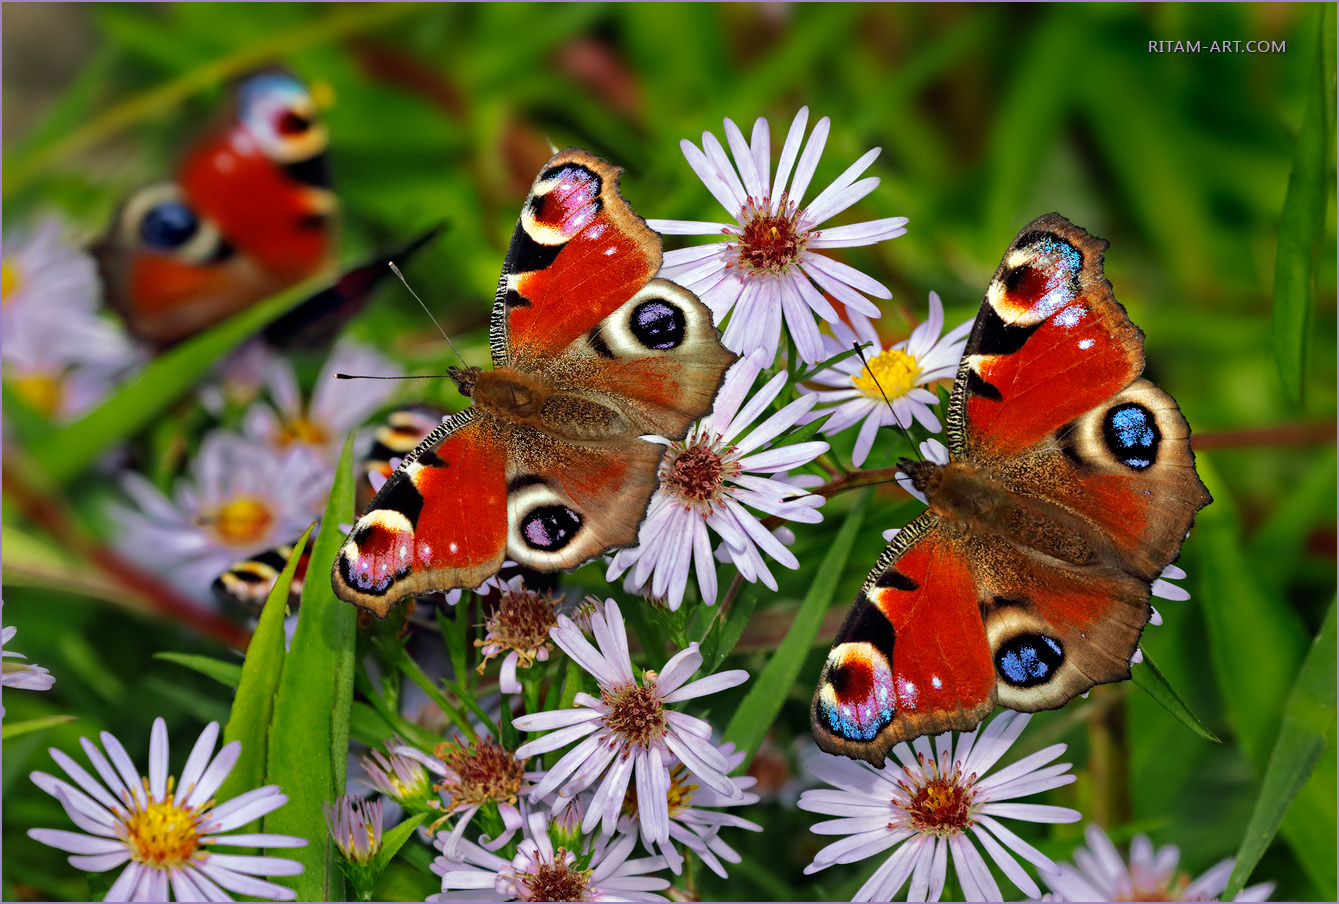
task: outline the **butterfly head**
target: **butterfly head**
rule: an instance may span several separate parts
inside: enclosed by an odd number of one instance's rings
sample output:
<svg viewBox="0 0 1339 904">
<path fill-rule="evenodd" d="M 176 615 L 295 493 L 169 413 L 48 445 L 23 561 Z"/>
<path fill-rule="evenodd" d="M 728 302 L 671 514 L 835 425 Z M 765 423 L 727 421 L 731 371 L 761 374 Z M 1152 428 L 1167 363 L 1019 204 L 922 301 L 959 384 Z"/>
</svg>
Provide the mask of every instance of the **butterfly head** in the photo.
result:
<svg viewBox="0 0 1339 904">
<path fill-rule="evenodd" d="M 481 369 L 477 367 L 453 367 L 448 368 L 447 374 L 456 384 L 461 394 L 469 398 L 473 398 L 476 386 Z"/>
<path fill-rule="evenodd" d="M 899 461 L 899 469 L 910 478 L 914 487 L 927 498 L 931 497 L 942 481 L 942 474 L 944 466 L 931 460 L 915 460 L 903 457 Z"/>
</svg>

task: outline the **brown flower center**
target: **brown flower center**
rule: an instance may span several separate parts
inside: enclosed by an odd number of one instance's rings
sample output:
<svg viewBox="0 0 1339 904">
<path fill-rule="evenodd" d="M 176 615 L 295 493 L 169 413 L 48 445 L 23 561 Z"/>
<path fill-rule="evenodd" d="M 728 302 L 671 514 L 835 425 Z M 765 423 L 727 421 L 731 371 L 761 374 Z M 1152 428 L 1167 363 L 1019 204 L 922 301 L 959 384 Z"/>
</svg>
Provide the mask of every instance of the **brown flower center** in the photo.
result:
<svg viewBox="0 0 1339 904">
<path fill-rule="evenodd" d="M 630 684 L 610 689 L 602 687 L 601 694 L 602 701 L 610 708 L 604 722 L 609 729 L 624 736 L 629 745 L 647 749 L 666 732 L 667 725 L 662 701 L 654 686 L 639 686 Z M 654 685 L 655 672 L 647 671 L 645 679 L 648 684 Z"/>
<path fill-rule="evenodd" d="M 455 741 L 438 744 L 433 754 L 446 765 L 448 776 L 433 788 L 444 793 L 450 798 L 447 813 L 470 806 L 479 806 L 490 801 L 505 802 L 515 805 L 524 781 L 524 761 L 516 758 L 513 751 L 492 742 L 482 740 L 468 746 Z"/>
<path fill-rule="evenodd" d="M 534 659 L 542 648 L 552 649 L 549 639 L 549 630 L 557 626 L 557 618 L 551 592 L 536 592 L 523 589 L 518 591 L 506 591 L 496 609 L 486 622 L 486 639 L 474 641 L 476 646 L 484 647 L 483 660 L 479 666 L 481 674 L 486 662 L 504 650 L 515 650 L 519 655 L 520 663 L 524 668 L 533 665 Z"/>
<path fill-rule="evenodd" d="M 534 902 L 579 902 L 592 900 L 589 894 L 589 872 L 573 870 L 566 863 L 567 850 L 558 847 L 553 861 L 539 864 L 536 870 L 526 878 L 528 892 L 524 894 L 524 900 Z"/>
<path fill-rule="evenodd" d="M 684 505 L 705 515 L 710 513 L 723 494 L 726 479 L 737 475 L 741 470 L 735 461 L 727 461 L 717 449 L 709 436 L 704 434 L 693 437 L 685 447 L 680 448 L 678 443 L 672 444 L 667 466 L 662 464 L 661 485 L 669 493 L 677 497 Z M 730 447 L 724 450 L 727 456 L 734 448 Z"/>
<path fill-rule="evenodd" d="M 935 769 L 935 777 L 914 790 L 911 801 L 905 807 L 913 827 L 920 833 L 950 838 L 959 834 L 972 826 L 974 792 L 970 781 L 963 782 L 959 772 L 947 777 L 939 776 Z"/>
<path fill-rule="evenodd" d="M 736 265 L 751 274 L 766 276 L 780 276 L 798 262 L 810 238 L 816 234 L 799 228 L 796 205 L 783 196 L 779 212 L 773 213 L 770 208 L 770 199 L 765 198 L 760 201 L 750 198 L 741 212 L 742 227 L 737 240 L 728 246 L 735 256 L 732 266 Z"/>
</svg>

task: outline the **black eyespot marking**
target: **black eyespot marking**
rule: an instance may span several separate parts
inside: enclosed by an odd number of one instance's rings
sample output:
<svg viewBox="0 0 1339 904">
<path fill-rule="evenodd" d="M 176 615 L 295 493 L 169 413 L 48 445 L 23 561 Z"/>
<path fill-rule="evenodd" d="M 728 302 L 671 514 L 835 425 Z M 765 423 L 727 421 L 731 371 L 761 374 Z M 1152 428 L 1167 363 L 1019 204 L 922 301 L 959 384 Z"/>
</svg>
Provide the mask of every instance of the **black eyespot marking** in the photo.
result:
<svg viewBox="0 0 1339 904">
<path fill-rule="evenodd" d="M 1021 350 L 1031 336 L 1041 325 L 1044 320 L 1030 326 L 1005 323 L 993 306 L 988 304 L 983 306 L 974 330 L 975 336 L 975 344 L 972 349 L 971 354 L 996 355 L 1012 354 Z"/>
<path fill-rule="evenodd" d="M 375 508 L 392 510 L 404 516 L 412 525 L 416 526 L 424 505 L 423 497 L 411 480 L 402 474 L 396 479 L 389 480 L 377 495 Z"/>
<path fill-rule="evenodd" d="M 890 568 L 882 573 L 874 584 L 879 587 L 890 588 L 902 591 L 914 591 L 920 586 L 919 582 L 902 573 Z"/>
<path fill-rule="evenodd" d="M 601 357 L 608 358 L 616 357 L 604 339 L 598 326 L 589 332 L 587 336 L 587 342 L 595 353 Z"/>
<path fill-rule="evenodd" d="M 629 325 L 634 335 L 645 347 L 655 350 L 666 350 L 678 347 L 684 340 L 687 325 L 684 313 L 681 309 L 661 299 L 650 299 L 637 305 L 632 312 Z"/>
<path fill-rule="evenodd" d="M 1155 463 L 1161 436 L 1154 416 L 1149 409 L 1139 403 L 1126 403 L 1114 407 L 1107 411 L 1103 419 L 1103 434 L 1108 448 L 1116 459 L 1133 470 L 1144 471 Z"/>
<path fill-rule="evenodd" d="M 190 208 L 178 201 L 164 201 L 153 206 L 144 215 L 139 224 L 139 233 L 141 241 L 148 247 L 161 250 L 173 250 L 187 243 L 197 232 L 200 226 L 198 218 Z"/>
<path fill-rule="evenodd" d="M 891 658 L 891 654 L 896 640 L 896 633 L 891 623 L 879 608 L 871 602 L 866 594 L 860 593 L 838 632 L 836 643 L 867 643 Z"/>
<path fill-rule="evenodd" d="M 549 552 L 555 552 L 567 546 L 582 527 L 582 519 L 580 515 L 564 506 L 555 504 L 537 507 L 521 520 L 521 534 L 527 545 L 533 549 Z"/>
<path fill-rule="evenodd" d="M 1002 401 L 1003 397 L 998 388 L 984 379 L 973 369 L 969 367 L 967 371 L 966 390 L 971 394 L 994 401 Z"/>
<path fill-rule="evenodd" d="M 294 180 L 307 185 L 319 188 L 329 188 L 331 184 L 330 170 L 328 156 L 324 153 L 318 153 L 309 158 L 284 164 L 284 170 Z"/>
<path fill-rule="evenodd" d="M 1054 673 L 1064 662 L 1063 646 L 1058 639 L 1039 634 L 1021 634 L 1004 643 L 995 654 L 995 662 L 998 673 L 1005 682 L 1016 687 L 1029 688 L 1048 682 L 1054 677 Z"/>
</svg>

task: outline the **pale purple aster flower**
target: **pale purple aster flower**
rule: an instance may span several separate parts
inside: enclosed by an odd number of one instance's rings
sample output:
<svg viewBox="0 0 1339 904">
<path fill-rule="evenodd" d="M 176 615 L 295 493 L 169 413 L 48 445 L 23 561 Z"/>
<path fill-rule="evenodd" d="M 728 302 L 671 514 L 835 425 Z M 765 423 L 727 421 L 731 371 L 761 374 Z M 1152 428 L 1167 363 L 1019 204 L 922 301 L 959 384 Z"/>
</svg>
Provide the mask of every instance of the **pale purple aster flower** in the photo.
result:
<svg viewBox="0 0 1339 904">
<path fill-rule="evenodd" d="M 418 757 L 398 753 L 398 749 L 405 746 L 399 737 L 393 736 L 385 741 L 386 751 L 372 749 L 358 759 L 366 778 L 368 787 L 402 806 L 415 806 L 419 809 L 428 799 L 432 791 L 427 772 Z"/>
<path fill-rule="evenodd" d="M 792 521 L 819 523 L 822 499 L 778 478 L 785 471 L 806 464 L 830 448 L 825 441 L 810 441 L 769 449 L 770 444 L 797 423 L 816 401 L 812 395 L 795 400 L 757 426 L 749 427 L 783 390 L 788 375 L 781 372 L 750 397 L 751 390 L 764 362 L 753 354 L 731 365 L 715 401 L 713 411 L 694 425 L 682 441 L 653 438 L 669 446 L 660 464 L 659 484 L 638 534 L 639 546 L 615 553 L 606 576 L 611 581 L 632 567 L 631 582 L 676 610 L 682 603 L 690 571 L 695 569 L 701 598 L 710 606 L 716 602 L 717 578 L 709 529 L 721 537 L 743 579 L 777 589 L 777 584 L 761 554 L 765 553 L 787 568 L 798 569 L 798 560 L 745 506 Z"/>
<path fill-rule="evenodd" d="M 283 454 L 224 431 L 207 435 L 191 465 L 191 477 L 179 481 L 172 500 L 165 497 L 144 477 L 131 471 L 122 475 L 121 484 L 136 506 L 113 505 L 109 513 L 119 529 L 115 533 L 115 545 L 125 556 L 169 578 L 177 587 L 202 602 L 212 602 L 211 581 L 239 561 L 266 550 L 294 542 L 321 512 L 328 495 L 330 472 L 309 449 L 294 448 Z"/>
<path fill-rule="evenodd" d="M 4 336 L 3 353 L 4 370 L 11 386 L 33 409 L 58 420 L 69 420 L 100 402 L 124 377 L 127 371 L 144 360 L 144 355 L 121 326 L 100 316 L 100 285 L 93 259 L 80 248 L 62 237 L 63 227 L 59 219 L 47 218 L 30 235 L 6 237 L 3 258 L 3 304 L 0 308 L 0 335 Z"/>
<path fill-rule="evenodd" d="M 864 316 L 879 317 L 879 308 L 864 295 L 891 298 L 888 288 L 859 270 L 817 252 L 821 249 L 870 245 L 905 234 L 907 217 L 894 217 L 818 230 L 820 224 L 855 204 L 879 186 L 878 177 L 859 178 L 881 152 L 877 147 L 865 154 L 803 208 L 798 207 L 809 187 L 828 136 L 830 119 L 820 118 L 805 144 L 804 138 L 809 112 L 804 106 L 794 118 L 782 148 L 774 178 L 771 173 L 770 133 L 766 118 L 757 119 L 749 142 L 731 119 L 723 120 L 733 164 L 716 136 L 704 131 L 701 150 L 685 138 L 680 146 L 690 166 L 736 222 L 726 223 L 648 219 L 651 228 L 666 235 L 724 235 L 725 241 L 670 251 L 664 257 L 661 274 L 691 289 L 711 308 L 718 324 L 732 312 L 723 335 L 724 345 L 744 355 L 758 351 L 766 364 L 773 361 L 778 350 L 783 317 L 801 359 L 812 364 L 824 359 L 823 346 L 814 315 L 834 324 L 840 317 L 824 293 Z"/>
<path fill-rule="evenodd" d="M 700 779 L 680 763 L 671 768 L 668 794 L 669 838 L 666 842 L 649 839 L 640 832 L 640 800 L 634 789 L 624 804 L 625 814 L 620 820 L 618 828 L 623 832 L 640 835 L 647 851 L 662 856 L 671 870 L 676 876 L 682 872 L 683 857 L 678 848 L 679 843 L 691 850 L 719 877 L 728 878 L 722 862 L 739 863 L 742 857 L 718 836 L 721 828 L 729 827 L 761 832 L 762 826 L 734 814 L 722 812 L 720 808 L 749 805 L 759 802 L 759 795 L 748 790 L 758 782 L 753 776 L 742 776 L 731 779 L 745 793 L 737 798 L 731 798 L 703 785 Z M 732 771 L 742 763 L 746 755 L 728 743 L 718 748 Z"/>
<path fill-rule="evenodd" d="M 480 647 L 481 659 L 478 668 L 481 675 L 489 660 L 505 652 L 499 679 L 502 694 L 518 694 L 523 688 L 516 675 L 518 667 L 530 668 L 537 661 L 546 662 L 552 650 L 548 632 L 557 625 L 555 600 L 551 591 L 534 591 L 525 587 L 522 575 L 517 575 L 502 584 L 500 598 L 485 622 L 485 638 L 475 640 L 475 646 Z"/>
<path fill-rule="evenodd" d="M 857 318 L 855 329 L 839 322 L 832 325 L 833 337 L 825 337 L 826 358 L 850 351 L 853 345 L 862 346 L 864 357 L 849 357 L 815 374 L 811 381 L 827 388 L 813 391 L 820 403 L 838 402 L 834 407 L 816 408 L 803 418 L 805 423 L 829 416 L 821 432 L 830 436 L 862 422 L 852 455 L 852 464 L 858 468 L 866 461 L 879 428 L 896 424 L 908 428 L 915 420 L 930 432 L 939 432 L 942 425 L 930 407 L 938 402 L 935 393 L 923 387 L 955 376 L 973 321 L 967 321 L 941 336 L 944 324 L 943 307 L 938 295 L 930 292 L 929 318 L 913 329 L 910 337 L 883 350 L 878 334 L 867 320 Z"/>
<path fill-rule="evenodd" d="M 336 380 L 335 373 L 398 376 L 403 372 L 401 367 L 367 346 L 348 340 L 341 340 L 334 348 L 320 372 L 309 402 L 304 403 L 292 365 L 286 359 L 278 358 L 269 369 L 267 383 L 274 407 L 258 402 L 247 411 L 243 432 L 257 443 L 267 443 L 281 452 L 296 444 L 313 449 L 330 468 L 336 464 L 346 436 L 386 402 L 395 390 L 394 381 L 370 380 Z"/>
<path fill-rule="evenodd" d="M 805 871 L 806 875 L 837 864 L 849 864 L 895 849 L 856 894 L 855 901 L 889 901 L 910 878 L 908 901 L 938 901 L 943 891 L 949 854 L 967 901 L 1002 901 L 1001 892 L 973 840 L 983 847 L 1006 877 L 1026 894 L 1036 897 L 1041 890 L 1005 847 L 1048 873 L 1057 873 L 1057 865 L 1002 824 L 996 817 L 1044 823 L 1069 823 L 1082 818 L 1078 810 L 1011 801 L 1074 782 L 1069 763 L 1051 763 L 1066 750 L 1064 743 L 1050 746 L 987 777 L 986 772 L 1000 760 L 1028 723 L 1030 715 L 1006 711 L 975 731 L 959 735 L 955 746 L 953 731 L 940 734 L 932 741 L 924 736 L 895 746 L 883 769 L 843 757 L 826 755 L 814 766 L 815 774 L 837 790 L 811 790 L 801 794 L 800 809 L 838 817 L 812 826 L 816 834 L 848 836 L 821 849 Z"/>
<path fill-rule="evenodd" d="M 603 776 L 581 826 L 589 834 L 598 824 L 606 835 L 613 832 L 630 782 L 634 780 L 638 800 L 653 802 L 639 810 L 642 837 L 664 844 L 671 834 L 668 807 L 672 760 L 677 759 L 714 791 L 737 801 L 744 792 L 728 775 L 732 764 L 711 742 L 711 725 L 667 706 L 737 686 L 748 679 L 745 670 L 731 670 L 688 682 L 703 662 L 696 641 L 670 659 L 661 672 L 645 671 L 639 684 L 634 675 L 624 623 L 617 603 L 607 599 L 602 611 L 591 614 L 591 625 L 597 647 L 588 642 L 578 626 L 564 615 L 550 634 L 555 644 L 599 681 L 600 697 L 578 692 L 573 708 L 520 716 L 514 720 L 515 727 L 526 732 L 549 731 L 546 735 L 521 745 L 516 756 L 525 757 L 553 751 L 579 740 L 577 745 L 544 774 L 530 795 L 537 801 L 557 791 L 556 811 Z"/>
<path fill-rule="evenodd" d="M 1186 873 L 1178 873 L 1179 850 L 1172 844 L 1155 850 L 1147 835 L 1138 835 L 1131 841 L 1128 866 L 1102 828 L 1090 824 L 1085 830 L 1088 848 L 1078 847 L 1074 853 L 1074 866 L 1060 863 L 1057 875 L 1043 877 L 1054 893 L 1045 899 L 1067 901 L 1215 901 L 1225 889 L 1235 863 L 1232 858 L 1224 859 L 1192 882 Z M 1266 901 L 1272 892 L 1275 883 L 1267 882 L 1243 889 L 1233 901 Z"/>
<path fill-rule="evenodd" d="M 438 744 L 432 757 L 410 746 L 395 747 L 394 753 L 418 761 L 443 780 L 432 787 L 440 793 L 446 816 L 456 816 L 457 820 L 450 833 L 441 833 L 446 852 L 450 854 L 479 810 L 489 803 L 496 805 L 504 824 L 504 831 L 495 839 L 481 838 L 481 843 L 491 850 L 508 843 L 523 823 L 526 796 L 533 790 L 533 781 L 540 774 L 524 772 L 525 759 L 519 751 L 512 751 L 485 736 L 474 742 L 457 739 Z"/>
<path fill-rule="evenodd" d="M 466 840 L 451 848 L 443 832 L 436 843 L 444 854 L 433 861 L 431 870 L 442 877 L 442 893 L 428 897 L 429 902 L 470 901 L 664 901 L 668 899 L 653 893 L 668 887 L 670 881 L 649 874 L 665 867 L 662 857 L 628 860 L 637 840 L 629 835 L 585 839 L 586 852 L 555 845 L 550 835 L 549 815 L 541 811 L 529 815 L 516 856 L 509 861 Z"/>
<path fill-rule="evenodd" d="M 1 645 L 3 646 L 3 669 L 0 673 L 0 684 L 7 688 L 44 691 L 50 689 L 54 683 L 54 678 L 46 668 L 30 663 L 12 661 L 16 659 L 27 659 L 23 654 L 7 649 L 17 632 L 17 627 L 7 625 L 3 630 Z M 4 709 L 0 705 L 0 716 L 4 715 Z"/>
<path fill-rule="evenodd" d="M 218 805 L 213 798 L 236 762 L 242 745 L 234 740 L 212 755 L 220 731 L 217 722 L 207 725 L 192 749 L 178 782 L 169 773 L 167 728 L 163 718 L 155 718 L 151 734 L 148 777 L 143 777 L 119 741 L 107 731 L 100 734 L 106 754 L 85 737 L 80 742 L 101 782 L 62 751 L 52 748 L 49 753 L 77 786 L 42 772 L 31 772 L 32 782 L 57 799 L 82 833 L 51 829 L 29 829 L 30 838 L 72 854 L 70 865 L 86 872 L 103 872 L 129 862 L 106 895 L 105 901 L 231 901 L 228 892 L 266 899 L 293 900 L 295 891 L 257 876 L 293 876 L 304 870 L 296 860 L 266 856 L 215 853 L 214 847 L 273 848 L 306 847 L 307 840 L 294 836 L 266 833 L 229 833 L 278 809 L 289 800 L 275 784 L 258 788 Z"/>
<path fill-rule="evenodd" d="M 382 842 L 383 804 L 380 799 L 373 801 L 341 795 L 335 802 L 325 801 L 322 806 L 327 828 L 343 858 L 360 865 L 367 865 L 379 852 Z"/>
</svg>

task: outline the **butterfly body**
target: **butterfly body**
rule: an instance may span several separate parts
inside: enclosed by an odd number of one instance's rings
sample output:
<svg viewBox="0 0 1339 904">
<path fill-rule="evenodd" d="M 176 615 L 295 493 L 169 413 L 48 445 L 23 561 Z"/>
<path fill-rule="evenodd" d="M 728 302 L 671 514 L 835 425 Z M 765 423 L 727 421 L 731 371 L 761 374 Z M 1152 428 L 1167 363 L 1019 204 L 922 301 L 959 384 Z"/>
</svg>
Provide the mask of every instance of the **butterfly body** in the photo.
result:
<svg viewBox="0 0 1339 904">
<path fill-rule="evenodd" d="M 370 504 L 336 560 L 332 581 L 339 596 L 384 617 L 397 600 L 414 593 L 476 586 L 498 570 L 505 556 L 537 570 L 570 569 L 604 551 L 632 545 L 655 488 L 663 447 L 640 438 L 648 434 L 682 439 L 693 420 L 707 413 L 733 354 L 724 349 L 708 308 L 682 286 L 654 276 L 661 262 L 660 240 L 617 192 L 618 169 L 586 152 L 571 148 L 550 159 L 536 179 L 513 235 L 495 298 L 490 336 L 494 369 L 453 369 L 452 377 L 474 405 L 446 420 L 411 453 Z"/>
<path fill-rule="evenodd" d="M 974 728 L 997 704 L 1024 711 L 1056 708 L 1096 684 L 1124 679 L 1151 611 L 1148 602 L 1152 581 L 1175 559 L 1196 511 L 1211 500 L 1195 472 L 1187 424 L 1171 397 L 1143 378 L 1142 334 L 1129 321 L 1101 272 L 1104 243 L 1055 214 L 1030 223 L 1015 239 L 992 281 L 960 365 L 948 411 L 949 462 L 904 462 L 903 469 L 928 501 L 927 510 L 894 537 L 865 582 L 829 654 L 810 715 L 821 748 L 881 765 L 891 746 L 922 734 Z"/>
</svg>

